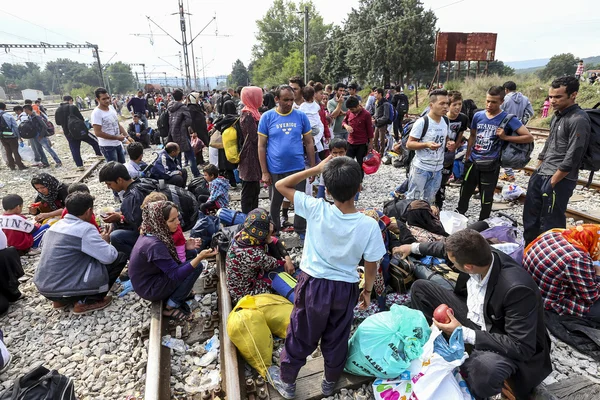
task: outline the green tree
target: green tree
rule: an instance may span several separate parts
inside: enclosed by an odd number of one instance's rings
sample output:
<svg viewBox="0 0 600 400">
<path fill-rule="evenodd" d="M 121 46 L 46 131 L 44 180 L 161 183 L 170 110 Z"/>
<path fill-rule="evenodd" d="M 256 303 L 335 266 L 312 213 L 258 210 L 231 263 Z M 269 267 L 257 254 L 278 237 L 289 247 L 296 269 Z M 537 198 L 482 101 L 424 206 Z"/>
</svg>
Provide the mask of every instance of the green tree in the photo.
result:
<svg viewBox="0 0 600 400">
<path fill-rule="evenodd" d="M 249 83 L 249 74 L 247 69 L 241 60 L 237 59 L 232 66 L 232 71 L 227 80 L 228 81 L 228 85 L 233 86 L 247 86 Z"/>
<path fill-rule="evenodd" d="M 341 28 L 336 26 L 333 29 L 330 35 L 330 41 L 326 47 L 325 55 L 323 57 L 321 69 L 321 75 L 329 82 L 338 82 L 347 77 L 350 77 L 351 72 L 346 60 L 348 52 L 348 43 L 344 40 L 344 33 Z"/>
<path fill-rule="evenodd" d="M 574 75 L 577 67 L 578 59 L 571 53 L 562 53 L 564 54 L 555 55 L 552 57 L 544 69 L 539 72 L 539 75 L 542 80 L 546 80 L 567 75 Z"/>
<path fill-rule="evenodd" d="M 112 93 L 116 94 L 119 93 L 125 93 L 134 89 L 136 85 L 135 81 L 136 82 L 131 70 L 131 67 L 121 62 L 117 62 L 107 67 L 106 73 L 107 77 L 110 81 L 110 86 Z"/>
</svg>

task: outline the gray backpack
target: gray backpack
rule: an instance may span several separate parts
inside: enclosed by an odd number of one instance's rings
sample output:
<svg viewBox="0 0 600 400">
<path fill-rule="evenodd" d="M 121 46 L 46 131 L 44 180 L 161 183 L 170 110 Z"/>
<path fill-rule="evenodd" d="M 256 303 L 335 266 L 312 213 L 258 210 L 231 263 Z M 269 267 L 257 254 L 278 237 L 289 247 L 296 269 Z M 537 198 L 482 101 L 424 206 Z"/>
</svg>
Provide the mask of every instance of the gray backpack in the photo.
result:
<svg viewBox="0 0 600 400">
<path fill-rule="evenodd" d="M 516 143 L 505 141 L 503 145 L 501 157 L 500 161 L 501 167 L 505 168 L 520 169 L 525 167 L 529 163 L 534 147 L 534 143 Z M 508 114 L 503 120 L 499 126 L 499 128 L 505 129 L 511 119 L 517 117 L 513 114 Z M 513 136 L 518 136 L 518 134 L 514 132 L 507 132 L 508 135 Z"/>
</svg>

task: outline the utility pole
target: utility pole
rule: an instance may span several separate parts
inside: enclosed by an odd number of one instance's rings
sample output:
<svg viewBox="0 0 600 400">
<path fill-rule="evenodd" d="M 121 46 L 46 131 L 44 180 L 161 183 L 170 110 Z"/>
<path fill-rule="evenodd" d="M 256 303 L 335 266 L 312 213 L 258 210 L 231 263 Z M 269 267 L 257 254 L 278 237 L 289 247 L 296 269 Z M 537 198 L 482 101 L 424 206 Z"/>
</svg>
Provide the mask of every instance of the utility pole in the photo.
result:
<svg viewBox="0 0 600 400">
<path fill-rule="evenodd" d="M 196 62 L 194 52 L 194 47 L 192 43 L 190 42 L 192 61 L 192 67 L 194 74 L 194 86 L 196 90 L 199 90 L 198 83 L 198 81 L 196 69 Z M 192 31 L 191 18 L 191 13 L 188 12 L 188 21 L 190 33 Z M 189 12 L 189 0 L 187 0 L 187 6 Z"/>
<path fill-rule="evenodd" d="M 304 6 L 304 42 L 303 40 L 304 47 L 304 79 L 305 85 L 308 80 L 308 74 L 307 70 L 308 64 L 308 17 L 309 19 L 308 10 L 308 6 Z"/>
<path fill-rule="evenodd" d="M 179 4 L 180 24 L 182 35 L 182 41 L 183 55 L 185 63 L 185 71 L 186 87 L 189 89 L 191 86 L 191 80 L 189 64 L 188 49 L 187 36 L 186 31 L 185 18 L 185 14 L 183 6 L 183 0 L 179 0 Z"/>
<path fill-rule="evenodd" d="M 204 86 L 207 87 L 208 87 L 207 81 L 206 79 L 205 66 L 203 54 L 203 47 L 201 47 L 201 51 L 202 69 L 204 82 Z"/>
</svg>

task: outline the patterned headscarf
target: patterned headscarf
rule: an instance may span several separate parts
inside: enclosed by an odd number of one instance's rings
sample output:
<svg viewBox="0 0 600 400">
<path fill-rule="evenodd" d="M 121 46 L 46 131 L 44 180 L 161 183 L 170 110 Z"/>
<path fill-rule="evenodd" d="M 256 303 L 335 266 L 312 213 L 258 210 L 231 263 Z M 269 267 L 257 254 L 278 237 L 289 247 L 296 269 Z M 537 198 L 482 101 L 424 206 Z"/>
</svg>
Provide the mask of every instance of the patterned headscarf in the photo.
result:
<svg viewBox="0 0 600 400">
<path fill-rule="evenodd" d="M 270 220 L 268 212 L 262 208 L 258 208 L 253 210 L 248 214 L 241 230 L 236 237 L 236 241 L 240 244 L 248 246 L 257 246 L 264 245 L 270 233 Z"/>
<path fill-rule="evenodd" d="M 51 175 L 47 173 L 43 172 L 44 173 L 39 173 L 33 176 L 31 183 L 35 190 L 35 184 L 39 184 L 45 186 L 48 190 L 48 194 L 44 195 L 38 191 L 38 196 L 43 202 L 47 203 L 51 210 L 54 211 L 58 209 L 57 205 L 55 203 L 59 193 L 60 182 L 56 178 Z"/>
<path fill-rule="evenodd" d="M 158 239 L 166 245 L 172 258 L 178 263 L 180 262 L 171 233 L 168 228 L 166 221 L 163 215 L 163 210 L 166 204 L 171 202 L 163 201 L 158 201 L 154 202 L 151 202 L 142 207 L 142 220 L 141 228 L 142 234 L 150 234 Z"/>
<path fill-rule="evenodd" d="M 559 232 L 569 243 L 583 251 L 587 252 L 594 261 L 598 261 L 600 258 L 600 225 L 594 224 L 585 224 L 566 229 L 553 229 L 547 232 Z M 542 234 L 527 246 L 524 252 L 527 252 L 535 243 L 539 241 L 543 234 Z"/>
</svg>

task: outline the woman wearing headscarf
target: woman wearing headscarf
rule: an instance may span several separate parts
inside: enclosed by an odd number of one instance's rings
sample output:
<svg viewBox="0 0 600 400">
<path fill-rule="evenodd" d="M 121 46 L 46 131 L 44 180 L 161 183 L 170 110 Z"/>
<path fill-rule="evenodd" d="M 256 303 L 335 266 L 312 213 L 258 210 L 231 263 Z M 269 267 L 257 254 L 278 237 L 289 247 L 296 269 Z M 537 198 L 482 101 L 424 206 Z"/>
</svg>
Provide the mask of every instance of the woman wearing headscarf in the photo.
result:
<svg viewBox="0 0 600 400">
<path fill-rule="evenodd" d="M 142 216 L 141 235 L 133 248 L 128 270 L 132 285 L 139 296 L 150 301 L 158 301 L 165 300 L 166 307 L 162 314 L 177 320 L 183 320 L 190 319 L 191 313 L 185 301 L 189 296 L 195 283 L 203 269 L 202 260 L 217 254 L 211 249 L 204 250 L 191 260 L 184 263 L 180 261 L 173 239 L 173 233 L 177 231 L 179 224 L 179 211 L 176 204 L 168 201 L 157 201 L 148 203 L 142 207 Z M 193 239 L 186 241 L 186 250 L 193 250 L 196 246 Z"/>
<path fill-rule="evenodd" d="M 208 147 L 209 143 L 209 138 L 206 120 L 206 116 L 202 102 L 202 97 L 200 92 L 191 92 L 187 98 L 187 107 L 190 113 L 192 121 L 190 128 L 190 131 L 192 135 L 192 143 L 196 156 L 196 160 L 198 164 L 204 164 L 204 160 L 202 150 L 198 151 L 198 146 L 195 146 L 196 139 L 200 140 L 203 143 L 204 147 Z"/>
<path fill-rule="evenodd" d="M 18 279 L 24 275 L 18 251 L 13 247 L 7 247 L 7 238 L 3 231 L 0 228 L 0 316 L 8 310 L 9 304 L 16 301 L 21 297 L 21 293 L 18 288 L 20 283 Z"/>
<path fill-rule="evenodd" d="M 240 132 L 239 120 L 240 118 L 237 113 L 237 109 L 235 104 L 232 100 L 228 100 L 223 103 L 221 114 L 214 123 L 214 128 L 222 133 L 228 128 L 236 123 L 236 131 Z M 237 168 L 237 164 L 233 164 L 228 161 L 224 149 L 218 149 L 218 167 L 220 174 L 227 178 L 232 187 L 236 187 L 237 185 L 236 179 L 233 171 Z"/>
<path fill-rule="evenodd" d="M 439 211 L 437 207 L 433 208 L 426 201 L 420 200 L 413 200 L 407 208 L 406 219 L 406 225 L 417 240 L 419 242 L 433 242 L 443 240 L 448 236 L 439 218 Z"/>
<path fill-rule="evenodd" d="M 283 267 L 286 272 L 293 274 L 295 270 L 290 257 L 284 247 L 282 242 L 273 237 L 274 226 L 266 210 L 258 208 L 248 214 L 241 230 L 234 238 L 227 253 L 226 264 L 227 283 L 232 302 L 236 302 L 245 295 L 253 295 L 271 292 L 271 286 L 265 278 L 269 272 Z"/>
<path fill-rule="evenodd" d="M 550 310 L 560 315 L 568 315 L 586 318 L 600 322 L 600 254 L 600 225 L 586 224 L 566 229 L 552 229 L 539 236 L 526 247 L 522 266 L 530 273 L 540 289 L 546 311 Z"/>
<path fill-rule="evenodd" d="M 276 107 L 276 103 L 274 95 L 270 92 L 266 92 L 263 96 L 263 101 L 262 106 L 260 110 L 263 113 L 271 109 Z"/>
<path fill-rule="evenodd" d="M 65 205 L 65 201 L 68 194 L 68 185 L 60 182 L 54 177 L 47 173 L 38 173 L 32 178 L 31 183 L 34 188 L 37 192 L 37 196 L 29 209 L 30 214 L 35 215 L 36 222 L 41 222 L 53 218 L 60 219 Z"/>
<path fill-rule="evenodd" d="M 244 105 L 240 119 L 240 124 L 243 143 L 240 154 L 240 161 L 238 165 L 240 179 L 242 180 L 241 204 L 242 212 L 247 214 L 253 209 L 258 208 L 260 188 L 260 180 L 262 176 L 258 155 L 258 125 L 261 115 L 258 109 L 261 105 L 262 99 L 262 91 L 259 87 L 253 86 L 243 87 L 241 94 L 241 101 Z"/>
</svg>

